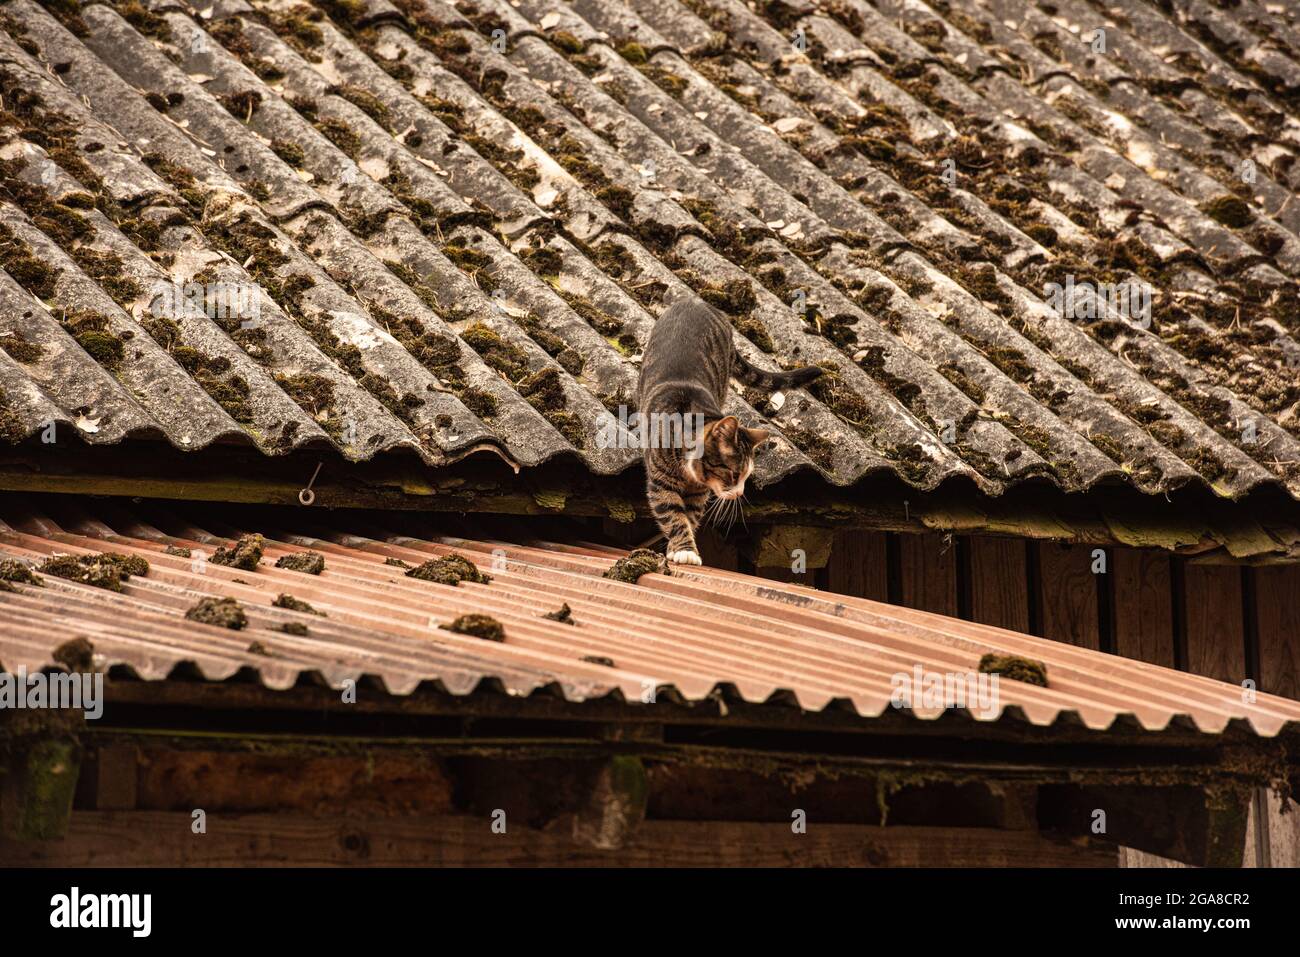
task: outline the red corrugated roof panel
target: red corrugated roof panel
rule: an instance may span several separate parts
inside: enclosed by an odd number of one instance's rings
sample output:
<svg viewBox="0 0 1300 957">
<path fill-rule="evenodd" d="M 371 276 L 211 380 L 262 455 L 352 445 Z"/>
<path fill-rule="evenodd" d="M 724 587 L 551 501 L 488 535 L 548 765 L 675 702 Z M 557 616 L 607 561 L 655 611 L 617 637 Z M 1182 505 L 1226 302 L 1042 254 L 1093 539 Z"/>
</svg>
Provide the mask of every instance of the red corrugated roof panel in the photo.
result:
<svg viewBox="0 0 1300 957">
<path fill-rule="evenodd" d="M 1002 678 L 996 709 L 970 709 L 976 720 L 995 720 L 1015 708 L 1037 726 L 1078 717 L 1089 729 L 1110 729 L 1127 714 L 1148 731 L 1163 729 L 1180 717 L 1204 732 L 1221 732 L 1232 719 L 1244 719 L 1259 735 L 1274 736 L 1289 722 L 1300 722 L 1300 702 L 1261 694 L 1251 701 L 1241 687 L 1087 649 L 942 616 L 710 568 L 674 568 L 672 575 L 650 574 L 631 584 L 601 577 L 624 552 L 596 545 L 330 535 L 328 539 L 248 527 L 245 532 L 267 532 L 261 562 L 253 571 L 213 564 L 211 555 L 234 538 L 189 525 L 164 533 L 133 515 L 57 523 L 32 511 L 9 512 L 0 523 L 0 557 L 35 563 L 57 554 L 116 552 L 147 558 L 150 572 L 129 577 L 120 593 L 45 575 L 43 588 L 21 583 L 0 595 L 0 663 L 9 670 L 48 666 L 61 642 L 87 637 L 103 667 L 126 666 L 146 680 L 164 679 L 188 661 L 208 680 L 221 680 L 252 667 L 269 688 L 286 688 L 313 671 L 337 688 L 348 678 L 375 675 L 392 694 L 407 694 L 427 680 L 462 695 L 493 679 L 518 696 L 556 685 L 571 702 L 619 693 L 634 703 L 669 686 L 690 702 L 706 698 L 720 685 L 731 685 L 749 703 L 789 694 L 808 712 L 845 702 L 866 718 L 889 709 L 895 675 L 968 673 L 990 652 L 1033 658 L 1047 665 L 1048 687 Z M 493 577 L 491 583 L 447 585 L 411 578 L 388 558 L 414 565 L 455 552 L 467 556 Z M 240 631 L 186 620 L 185 612 L 205 596 L 234 598 L 243 608 L 249 624 Z M 439 628 L 464 614 L 488 614 L 505 628 L 505 641 L 492 641 Z M 319 576 L 275 567 L 279 557 L 311 549 L 325 557 Z M 273 606 L 282 593 L 309 603 L 324 616 Z M 575 625 L 545 618 L 564 603 L 570 607 Z M 942 707 L 916 707 L 918 718 L 937 718 Z M 293 622 L 308 626 L 304 636 L 278 630 Z M 168 545 L 191 549 L 190 558 L 165 552 Z"/>
</svg>

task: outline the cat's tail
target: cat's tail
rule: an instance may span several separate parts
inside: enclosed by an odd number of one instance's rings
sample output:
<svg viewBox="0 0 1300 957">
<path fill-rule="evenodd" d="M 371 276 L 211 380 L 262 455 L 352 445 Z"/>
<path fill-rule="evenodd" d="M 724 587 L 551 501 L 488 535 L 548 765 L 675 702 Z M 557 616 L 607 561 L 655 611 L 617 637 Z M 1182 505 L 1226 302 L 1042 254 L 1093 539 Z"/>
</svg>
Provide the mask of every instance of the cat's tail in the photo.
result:
<svg viewBox="0 0 1300 957">
<path fill-rule="evenodd" d="M 820 367 L 810 366 L 783 372 L 773 372 L 757 368 L 748 362 L 737 350 L 732 361 L 736 377 L 744 384 L 768 391 L 774 391 L 804 385 L 818 378 L 824 372 Z"/>
</svg>

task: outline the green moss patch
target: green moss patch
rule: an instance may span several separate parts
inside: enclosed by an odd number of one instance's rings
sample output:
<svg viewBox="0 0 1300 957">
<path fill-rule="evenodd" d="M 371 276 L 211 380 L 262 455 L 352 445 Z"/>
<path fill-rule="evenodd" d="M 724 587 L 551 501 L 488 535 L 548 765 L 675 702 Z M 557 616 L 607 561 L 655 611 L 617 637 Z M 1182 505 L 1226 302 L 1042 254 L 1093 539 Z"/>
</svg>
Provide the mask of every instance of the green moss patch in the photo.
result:
<svg viewBox="0 0 1300 957">
<path fill-rule="evenodd" d="M 234 598 L 205 597 L 187 611 L 184 617 L 195 622 L 214 625 L 234 630 L 240 630 L 248 626 L 248 620 L 242 608 Z"/>
<path fill-rule="evenodd" d="M 116 552 L 76 556 L 66 555 L 54 556 L 42 564 L 37 571 L 41 573 L 113 591 L 122 591 L 122 582 L 134 575 L 146 575 L 149 569 L 147 561 L 136 556 L 127 556 Z"/>
<path fill-rule="evenodd" d="M 478 567 L 471 561 L 457 552 L 443 558 L 431 560 L 407 571 L 405 576 L 454 586 L 463 581 L 485 584 L 492 582 L 492 577 L 479 571 Z"/>
<path fill-rule="evenodd" d="M 320 554 L 313 551 L 309 551 L 281 556 L 276 562 L 275 567 L 301 572 L 312 575 L 319 575 L 325 569 L 325 558 Z"/>
<path fill-rule="evenodd" d="M 456 243 L 449 243 L 442 247 L 443 254 L 457 267 L 472 276 L 476 276 L 482 271 L 492 266 L 493 262 L 492 258 L 488 255 L 467 245 Z"/>
<path fill-rule="evenodd" d="M 62 665 L 71 673 L 88 673 L 94 671 L 94 648 L 92 642 L 84 637 L 78 637 L 61 643 L 54 651 L 52 655 L 53 660 Z"/>
<path fill-rule="evenodd" d="M 1236 196 L 1224 195 L 1208 202 L 1201 207 L 1202 211 L 1221 224 L 1234 228 L 1242 228 L 1254 222 L 1255 217 L 1248 204 Z"/>
<path fill-rule="evenodd" d="M 344 98 L 359 108 L 374 120 L 382 127 L 388 128 L 390 124 L 390 115 L 387 107 L 374 95 L 362 87 L 351 85 L 343 85 L 330 87 L 327 92 Z"/>
<path fill-rule="evenodd" d="M 822 435 L 807 429 L 790 426 L 785 426 L 783 432 L 793 445 L 801 451 L 818 466 L 827 472 L 834 471 L 834 454 L 835 446 Z"/>
<path fill-rule="evenodd" d="M 527 357 L 523 350 L 507 342 L 494 330 L 482 323 L 474 323 L 461 334 L 461 338 L 490 366 L 503 374 L 512 382 L 517 382 L 528 373 Z"/>
<path fill-rule="evenodd" d="M 981 657 L 977 668 L 980 673 L 994 674 L 1011 679 L 1044 687 L 1048 686 L 1046 666 L 1042 662 L 1017 656 L 988 653 Z"/>
<path fill-rule="evenodd" d="M 22 241 L 5 224 L 0 224 L 0 266 L 20 285 L 37 298 L 48 299 L 54 297 L 57 272 L 32 254 L 30 247 Z"/>
<path fill-rule="evenodd" d="M 705 301 L 729 315 L 739 315 L 751 312 L 757 305 L 757 298 L 750 279 L 737 278 L 718 285 L 703 285 L 697 290 Z"/>
<path fill-rule="evenodd" d="M 29 364 L 39 361 L 44 354 L 44 347 L 27 339 L 20 333 L 0 335 L 0 346 L 11 358 L 20 363 Z"/>
<path fill-rule="evenodd" d="M 256 570 L 260 564 L 264 548 L 264 539 L 261 534 L 253 533 L 240 537 L 235 544 L 218 548 L 210 560 L 214 564 L 250 571 Z"/>
<path fill-rule="evenodd" d="M 33 571 L 31 567 L 24 562 L 14 559 L 0 559 L 0 581 L 15 583 L 30 584 L 36 586 L 43 586 L 43 579 Z"/>
<path fill-rule="evenodd" d="M 460 616 L 448 625 L 439 625 L 443 629 L 492 641 L 504 642 L 506 636 L 504 626 L 498 621 L 490 616 L 482 614 L 468 614 Z"/>
<path fill-rule="evenodd" d="M 640 548 L 617 560 L 614 565 L 603 573 L 603 577 L 622 582 L 636 584 L 643 575 L 654 572 L 666 575 L 670 573 L 665 556 L 649 549 Z"/>
<path fill-rule="evenodd" d="M 272 141 L 271 148 L 280 158 L 293 167 L 300 168 L 305 164 L 306 160 L 305 154 L 301 146 L 297 143 L 292 141 L 278 139 Z"/>
<path fill-rule="evenodd" d="M 572 617 L 570 606 L 565 602 L 560 608 L 555 611 L 543 614 L 541 617 L 551 620 L 572 625 L 576 624 Z"/>
<path fill-rule="evenodd" d="M 271 604 L 276 607 L 323 617 L 327 617 L 325 613 L 315 609 L 312 605 L 289 594 L 281 593 Z"/>
</svg>

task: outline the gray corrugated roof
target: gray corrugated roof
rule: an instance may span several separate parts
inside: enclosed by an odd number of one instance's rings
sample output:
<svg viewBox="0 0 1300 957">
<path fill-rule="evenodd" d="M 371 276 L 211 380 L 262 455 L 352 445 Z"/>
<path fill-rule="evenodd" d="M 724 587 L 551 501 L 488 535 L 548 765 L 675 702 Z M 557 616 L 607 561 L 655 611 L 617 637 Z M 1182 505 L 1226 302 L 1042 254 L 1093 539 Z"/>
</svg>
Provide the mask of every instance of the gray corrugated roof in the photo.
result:
<svg viewBox="0 0 1300 957">
<path fill-rule="evenodd" d="M 747 419 L 768 418 L 788 439 L 764 460 L 761 483 L 809 466 L 839 485 L 887 468 L 923 489 L 963 474 L 994 495 L 1021 478 L 1044 475 L 1071 492 L 1120 476 L 1153 494 L 1204 478 L 1224 497 L 1278 482 L 1300 495 L 1296 321 L 1300 215 L 1294 196 L 1300 37 L 1296 10 L 1183 2 L 915 2 L 686 0 L 461 2 L 331 0 L 311 6 L 286 2 L 56 4 L 9 0 L 4 11 L 5 196 L 0 197 L 0 435 L 21 439 L 54 419 L 96 444 L 157 435 L 185 450 L 239 438 L 272 455 L 309 444 L 333 445 L 354 461 L 406 447 L 434 466 L 490 448 L 527 467 L 568 451 L 603 475 L 629 468 L 637 453 L 597 447 L 596 417 L 634 392 L 639 352 L 657 313 L 693 289 L 735 315 L 741 347 L 759 364 L 834 363 L 839 371 L 776 408 L 736 392 L 729 405 Z M 1153 328 L 1063 320 L 1044 305 L 1043 284 L 1068 276 L 1114 282 L 1133 275 L 1154 285 Z M 150 310 L 160 284 L 195 281 L 258 286 L 257 326 L 199 315 L 160 323 Z M 1105 54 L 1087 39 L 1103 26 Z"/>
</svg>

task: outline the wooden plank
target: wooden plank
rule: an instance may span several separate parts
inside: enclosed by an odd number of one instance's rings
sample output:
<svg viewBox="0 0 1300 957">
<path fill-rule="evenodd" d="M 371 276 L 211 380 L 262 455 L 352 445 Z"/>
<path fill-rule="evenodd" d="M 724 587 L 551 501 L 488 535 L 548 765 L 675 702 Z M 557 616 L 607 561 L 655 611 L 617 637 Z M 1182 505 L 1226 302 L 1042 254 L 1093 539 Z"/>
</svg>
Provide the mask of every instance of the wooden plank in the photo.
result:
<svg viewBox="0 0 1300 957">
<path fill-rule="evenodd" d="M 828 587 L 832 592 L 881 601 L 888 601 L 887 537 L 885 533 L 848 530 L 836 531 L 828 565 Z"/>
<path fill-rule="evenodd" d="M 1259 646 L 1260 691 L 1300 699 L 1300 566 L 1266 566 L 1252 569 L 1251 574 L 1255 575 L 1256 615 Z"/>
<path fill-rule="evenodd" d="M 1254 789 L 1243 787 L 1170 786 L 1125 785 L 1092 786 L 1050 785 L 1039 788 L 1038 826 L 1056 833 L 1086 837 L 1092 833 L 1098 808 L 1105 810 L 1105 838 L 1120 846 L 1134 848 L 1197 866 L 1241 867 L 1246 846 L 1248 816 Z"/>
<path fill-rule="evenodd" d="M 360 808 L 369 814 L 446 813 L 453 808 L 452 784 L 440 763 L 415 754 L 376 749 L 362 754 L 314 755 L 252 754 L 201 748 L 178 750 L 146 747 L 142 750 L 134 805 L 142 810 L 174 811 L 201 808 L 210 812 L 319 811 L 345 807 Z"/>
<path fill-rule="evenodd" d="M 1119 851 L 1119 866 L 1125 868 L 1189 868 L 1188 864 L 1155 854 L 1131 848 L 1120 846 Z"/>
<path fill-rule="evenodd" d="M 1244 626 L 1240 567 L 1199 565 L 1189 563 L 1184 566 L 1184 601 L 1187 651 L 1187 671 L 1239 685 L 1246 677 Z"/>
<path fill-rule="evenodd" d="M 957 615 L 957 576 L 955 547 L 950 541 L 945 545 L 945 536 L 937 534 L 912 535 L 904 534 L 899 536 L 900 549 L 901 593 L 902 604 L 909 607 L 951 616 Z"/>
<path fill-rule="evenodd" d="M 98 749 L 95 758 L 95 808 L 102 810 L 127 810 L 135 808 L 138 794 L 139 759 L 138 748 L 130 745 L 114 745 Z"/>
<path fill-rule="evenodd" d="M 1113 620 L 1115 651 L 1119 655 L 1167 667 L 1175 667 L 1174 628 L 1170 560 L 1166 554 L 1150 550 L 1115 548 L 1108 552 L 1109 570 L 1113 585 Z"/>
<path fill-rule="evenodd" d="M 494 832 L 492 817 L 416 816 L 390 818 L 354 818 L 264 814 L 208 814 L 206 834 L 192 834 L 189 812 L 74 812 L 66 841 L 0 842 L 0 858 L 12 866 L 592 866 L 607 867 L 696 866 L 850 866 L 1113 867 L 1118 862 L 1114 846 L 1051 841 L 1036 832 L 982 828 L 894 827 L 808 822 L 806 833 L 794 833 L 789 823 L 652 820 L 644 822 L 619 850 L 604 850 L 575 843 L 569 834 L 529 829 L 521 822 L 505 821 L 506 834 Z"/>
<path fill-rule="evenodd" d="M 969 539 L 971 620 L 981 623 L 1027 633 L 1030 626 L 1025 542 L 1021 539 L 973 536 Z"/>
<path fill-rule="evenodd" d="M 1285 801 L 1270 790 L 1267 795 L 1268 805 L 1268 840 L 1272 867 L 1295 868 L 1300 867 L 1300 804 L 1293 800 Z"/>
<path fill-rule="evenodd" d="M 1098 600 L 1099 575 L 1093 573 L 1092 547 L 1055 542 L 1042 542 L 1037 544 L 1039 563 L 1038 581 L 1041 636 L 1095 650 L 1100 648 Z"/>
<path fill-rule="evenodd" d="M 703 563 L 709 567 L 735 571 L 740 569 L 738 551 L 735 545 L 731 544 L 711 528 L 700 528 L 696 534 L 696 540 Z"/>
<path fill-rule="evenodd" d="M 38 840 L 61 838 L 68 828 L 82 762 L 82 747 L 74 740 L 51 736 L 36 739 L 10 749 L 0 781 L 0 833 L 5 839 Z M 0 862 L 6 859 L 0 853 Z"/>
</svg>

